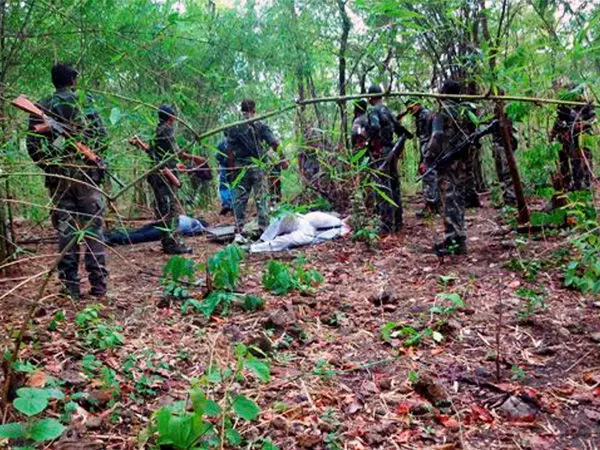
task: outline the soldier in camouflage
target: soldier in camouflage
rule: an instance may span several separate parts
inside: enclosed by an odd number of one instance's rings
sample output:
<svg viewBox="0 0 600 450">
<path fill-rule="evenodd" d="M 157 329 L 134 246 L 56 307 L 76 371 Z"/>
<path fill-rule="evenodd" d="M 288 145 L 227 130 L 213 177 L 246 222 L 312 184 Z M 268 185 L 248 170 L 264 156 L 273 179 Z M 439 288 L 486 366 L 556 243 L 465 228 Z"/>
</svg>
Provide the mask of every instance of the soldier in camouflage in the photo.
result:
<svg viewBox="0 0 600 450">
<path fill-rule="evenodd" d="M 368 123 L 369 153 L 372 163 L 372 174 L 373 180 L 377 187 L 384 195 L 376 191 L 373 192 L 375 203 L 380 216 L 381 224 L 381 233 L 385 234 L 401 231 L 403 223 L 403 217 L 400 179 L 398 172 L 398 158 L 396 157 L 384 172 L 378 169 L 394 146 L 394 135 L 399 137 L 405 134 L 412 138 L 411 133 L 402 126 L 392 112 L 384 103 L 382 96 L 369 97 L 370 108 L 368 112 Z M 370 86 L 368 94 L 383 94 L 382 89 L 378 86 Z"/>
<path fill-rule="evenodd" d="M 260 166 L 268 162 L 279 147 L 279 142 L 271 130 L 266 124 L 257 121 L 250 124 L 245 124 L 229 129 L 226 133 L 228 144 L 230 167 L 230 179 L 233 183 L 233 206 L 236 223 L 236 229 L 235 242 L 240 243 L 246 243 L 248 239 L 243 235 L 246 222 L 246 210 L 250 195 L 253 191 L 258 214 L 258 223 L 260 231 L 266 229 L 269 224 L 266 183 L 264 170 Z M 256 115 L 256 106 L 254 100 L 244 100 L 241 104 L 241 111 L 244 119 L 250 119 Z M 271 152 L 266 152 L 263 147 L 264 142 L 270 147 Z"/>
<path fill-rule="evenodd" d="M 427 145 L 431 136 L 431 112 L 416 100 L 411 100 L 408 105 L 407 112 L 415 117 L 416 134 L 420 147 L 421 163 L 423 163 L 427 149 Z M 440 192 L 438 180 L 438 175 L 436 170 L 432 170 L 423 177 L 423 195 L 425 203 L 423 210 L 416 214 L 420 217 L 425 217 L 439 212 L 440 204 Z"/>
<path fill-rule="evenodd" d="M 592 176 L 592 153 L 583 141 L 586 134 L 592 134 L 592 125 L 595 121 L 595 108 L 590 104 L 584 106 L 568 105 L 559 105 L 555 122 L 550 134 L 551 141 L 557 139 L 561 146 L 559 153 L 560 174 L 565 189 L 574 191 L 589 188 Z M 572 84 L 567 84 L 566 91 L 561 94 L 561 99 L 585 102 L 585 97 L 577 87 Z"/>
<path fill-rule="evenodd" d="M 465 199 L 467 176 L 467 154 L 465 157 L 456 159 L 446 166 L 437 168 L 441 190 L 445 193 L 444 208 L 445 240 L 434 246 L 435 253 L 440 256 L 451 254 L 467 254 L 465 220 Z M 468 116 L 469 105 L 463 105 L 453 99 L 443 99 L 441 103 L 440 111 L 432 116 L 432 134 L 427 146 L 423 164 L 420 169 L 421 173 L 425 173 L 427 167 L 432 165 L 442 155 L 452 151 L 454 147 L 468 135 L 470 120 Z M 453 80 L 446 80 L 439 93 L 443 94 L 456 95 L 460 94 L 460 84 Z"/>
<path fill-rule="evenodd" d="M 78 72 L 68 64 L 58 63 L 53 66 L 51 71 L 52 81 L 56 89 L 54 94 L 40 101 L 39 106 L 51 117 L 66 127 L 73 138 L 66 140 L 51 131 L 43 134 L 28 133 L 27 148 L 32 158 L 46 173 L 45 184 L 48 189 L 53 203 L 52 222 L 59 235 L 59 252 L 65 252 L 58 265 L 58 274 L 62 285 L 61 292 L 76 299 L 81 295 L 79 273 L 80 245 L 76 244 L 65 250 L 82 227 L 88 226 L 83 238 L 85 253 L 84 262 L 91 288 L 90 296 L 101 297 L 107 294 L 107 278 L 106 259 L 103 241 L 103 224 L 104 204 L 100 188 L 106 170 L 81 158 L 74 146 L 74 142 L 83 142 L 100 155 L 105 150 L 107 134 L 100 117 L 94 109 L 91 98 L 85 98 L 85 105 L 80 105 L 79 98 L 75 91 Z M 32 116 L 29 126 L 30 132 L 42 121 Z"/>
<path fill-rule="evenodd" d="M 161 242 L 164 253 L 169 254 L 182 254 L 191 253 L 192 249 L 181 242 L 177 234 L 177 225 L 178 217 L 181 211 L 181 206 L 176 195 L 178 188 L 173 182 L 163 175 L 159 169 L 148 175 L 147 180 L 153 191 L 155 199 L 155 213 L 157 218 L 161 223 L 162 234 Z M 150 148 L 150 156 L 155 164 L 163 163 L 162 168 L 168 169 L 174 174 L 178 173 L 177 162 L 177 156 L 180 151 L 174 136 L 174 126 L 176 118 L 176 112 L 174 108 L 168 105 L 161 105 L 158 109 L 158 117 L 159 121 Z"/>
</svg>

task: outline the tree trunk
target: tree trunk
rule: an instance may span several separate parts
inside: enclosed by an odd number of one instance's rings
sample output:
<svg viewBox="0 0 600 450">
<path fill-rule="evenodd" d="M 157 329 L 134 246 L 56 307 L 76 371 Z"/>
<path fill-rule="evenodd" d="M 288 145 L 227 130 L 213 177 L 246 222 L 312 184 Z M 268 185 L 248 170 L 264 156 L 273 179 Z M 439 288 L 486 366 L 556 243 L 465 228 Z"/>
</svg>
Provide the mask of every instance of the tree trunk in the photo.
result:
<svg viewBox="0 0 600 450">
<path fill-rule="evenodd" d="M 530 223 L 530 216 L 524 195 L 521 182 L 512 147 L 509 128 L 503 104 L 499 101 L 496 105 L 496 115 L 500 122 L 508 166 L 512 182 L 514 187 L 518 210 L 517 220 L 520 225 L 525 225 Z"/>
<path fill-rule="evenodd" d="M 342 32 L 340 41 L 339 58 L 339 67 L 338 90 L 340 96 L 346 96 L 346 54 L 349 34 L 351 27 L 351 22 L 347 13 L 346 8 L 347 0 L 338 0 L 338 5 L 342 22 Z M 344 148 L 348 147 L 347 137 L 348 129 L 348 123 L 346 102 L 342 101 L 338 103 L 340 114 L 340 134 L 341 132 L 340 141 Z"/>
<path fill-rule="evenodd" d="M 7 114 L 5 86 L 7 72 L 9 63 L 6 50 L 6 0 L 0 0 L 0 59 L 1 63 L 0 70 L 0 148 L 4 148 L 8 140 Z M 11 217 L 10 204 L 6 201 L 9 197 L 9 192 L 10 186 L 7 178 L 4 183 L 0 183 L 0 264 L 10 259 L 14 251 L 14 244 L 11 235 Z"/>
</svg>

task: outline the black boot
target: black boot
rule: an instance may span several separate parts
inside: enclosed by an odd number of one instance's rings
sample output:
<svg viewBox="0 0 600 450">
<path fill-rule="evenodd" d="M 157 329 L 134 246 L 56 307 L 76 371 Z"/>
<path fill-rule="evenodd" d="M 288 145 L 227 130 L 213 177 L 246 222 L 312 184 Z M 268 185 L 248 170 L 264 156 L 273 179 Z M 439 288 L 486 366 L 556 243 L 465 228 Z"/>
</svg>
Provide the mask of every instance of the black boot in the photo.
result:
<svg viewBox="0 0 600 450">
<path fill-rule="evenodd" d="M 192 253 L 192 248 L 187 246 L 182 243 L 170 243 L 172 244 L 163 245 L 163 251 L 165 254 L 174 255 L 188 254 Z"/>
</svg>

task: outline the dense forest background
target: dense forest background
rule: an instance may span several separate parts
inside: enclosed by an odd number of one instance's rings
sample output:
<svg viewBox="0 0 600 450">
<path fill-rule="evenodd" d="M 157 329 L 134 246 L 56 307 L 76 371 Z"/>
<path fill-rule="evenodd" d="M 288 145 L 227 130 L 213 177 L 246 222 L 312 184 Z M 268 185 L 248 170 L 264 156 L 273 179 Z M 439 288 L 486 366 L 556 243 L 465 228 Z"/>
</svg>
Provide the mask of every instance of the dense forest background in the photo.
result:
<svg viewBox="0 0 600 450">
<path fill-rule="evenodd" d="M 111 143 L 108 161 L 119 178 L 130 181 L 148 164 L 147 158 L 126 144 L 127 138 L 136 133 L 149 138 L 155 122 L 155 106 L 164 102 L 177 105 L 187 126 L 180 126 L 182 143 L 198 153 L 212 156 L 220 135 L 198 142 L 195 137 L 208 130 L 239 119 L 238 104 L 245 97 L 256 98 L 260 113 L 275 110 L 297 99 L 362 93 L 374 82 L 389 90 L 431 92 L 448 75 L 469 80 L 469 92 L 483 94 L 501 87 L 509 94 L 536 97 L 559 97 L 559 87 L 568 81 L 583 86 L 586 97 L 595 101 L 600 63 L 598 2 L 457 0 L 420 2 L 406 1 L 300 1 L 55 1 L 33 0 L 24 2 L 2 1 L 0 5 L 0 110 L 3 171 L 14 174 L 3 183 L 4 196 L 44 204 L 45 194 L 38 171 L 28 160 L 23 144 L 24 118 L 7 103 L 21 92 L 37 100 L 52 91 L 48 70 L 55 61 L 71 61 L 81 70 L 80 91 L 92 96 L 109 129 Z M 555 106 L 513 102 L 507 106 L 510 117 L 516 120 L 521 143 L 517 156 L 529 193 L 548 185 L 557 146 L 549 145 L 547 135 L 553 121 Z M 332 102 L 301 107 L 270 119 L 290 158 L 294 158 L 308 132 L 318 130 L 333 150 L 345 142 L 352 104 Z M 407 190 L 415 189 L 417 154 L 409 149 L 403 169 Z M 298 193 L 297 169 L 293 164 L 283 183 L 288 200 Z M 29 205 L 12 213 L 43 221 L 48 211 Z M 494 111 L 492 103 L 481 102 L 479 112 L 482 118 Z M 128 198 L 143 203 L 146 196 L 133 189 Z M 400 97 L 390 100 L 397 113 L 405 108 Z M 491 170 L 491 157 L 483 160 Z"/>
</svg>

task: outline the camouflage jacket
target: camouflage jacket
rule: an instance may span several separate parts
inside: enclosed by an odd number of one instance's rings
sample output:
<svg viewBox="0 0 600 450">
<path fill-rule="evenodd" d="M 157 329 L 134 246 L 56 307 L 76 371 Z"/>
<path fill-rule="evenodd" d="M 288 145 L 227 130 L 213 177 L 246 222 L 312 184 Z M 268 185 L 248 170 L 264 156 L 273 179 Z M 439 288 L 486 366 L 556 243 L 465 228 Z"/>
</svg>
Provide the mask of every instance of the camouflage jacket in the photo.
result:
<svg viewBox="0 0 600 450">
<path fill-rule="evenodd" d="M 82 141 L 100 156 L 104 153 L 107 143 L 107 133 L 102 120 L 94 108 L 92 98 L 86 96 L 84 104 L 80 105 L 79 99 L 75 91 L 69 88 L 61 88 L 50 96 L 41 100 L 38 104 L 45 113 L 66 127 L 71 136 L 70 141 L 75 142 Z M 27 149 L 33 160 L 48 173 L 61 174 L 67 176 L 74 176 L 75 172 L 84 171 L 96 181 L 100 181 L 101 176 L 99 170 L 88 163 L 82 164 L 81 157 L 77 155 L 75 147 L 53 131 L 42 134 L 36 134 L 32 132 L 35 126 L 40 124 L 41 120 L 32 116 L 29 120 L 29 133 L 27 139 Z M 81 167 L 73 169 L 76 165 Z M 47 178 L 47 183 L 52 181 Z"/>
</svg>

